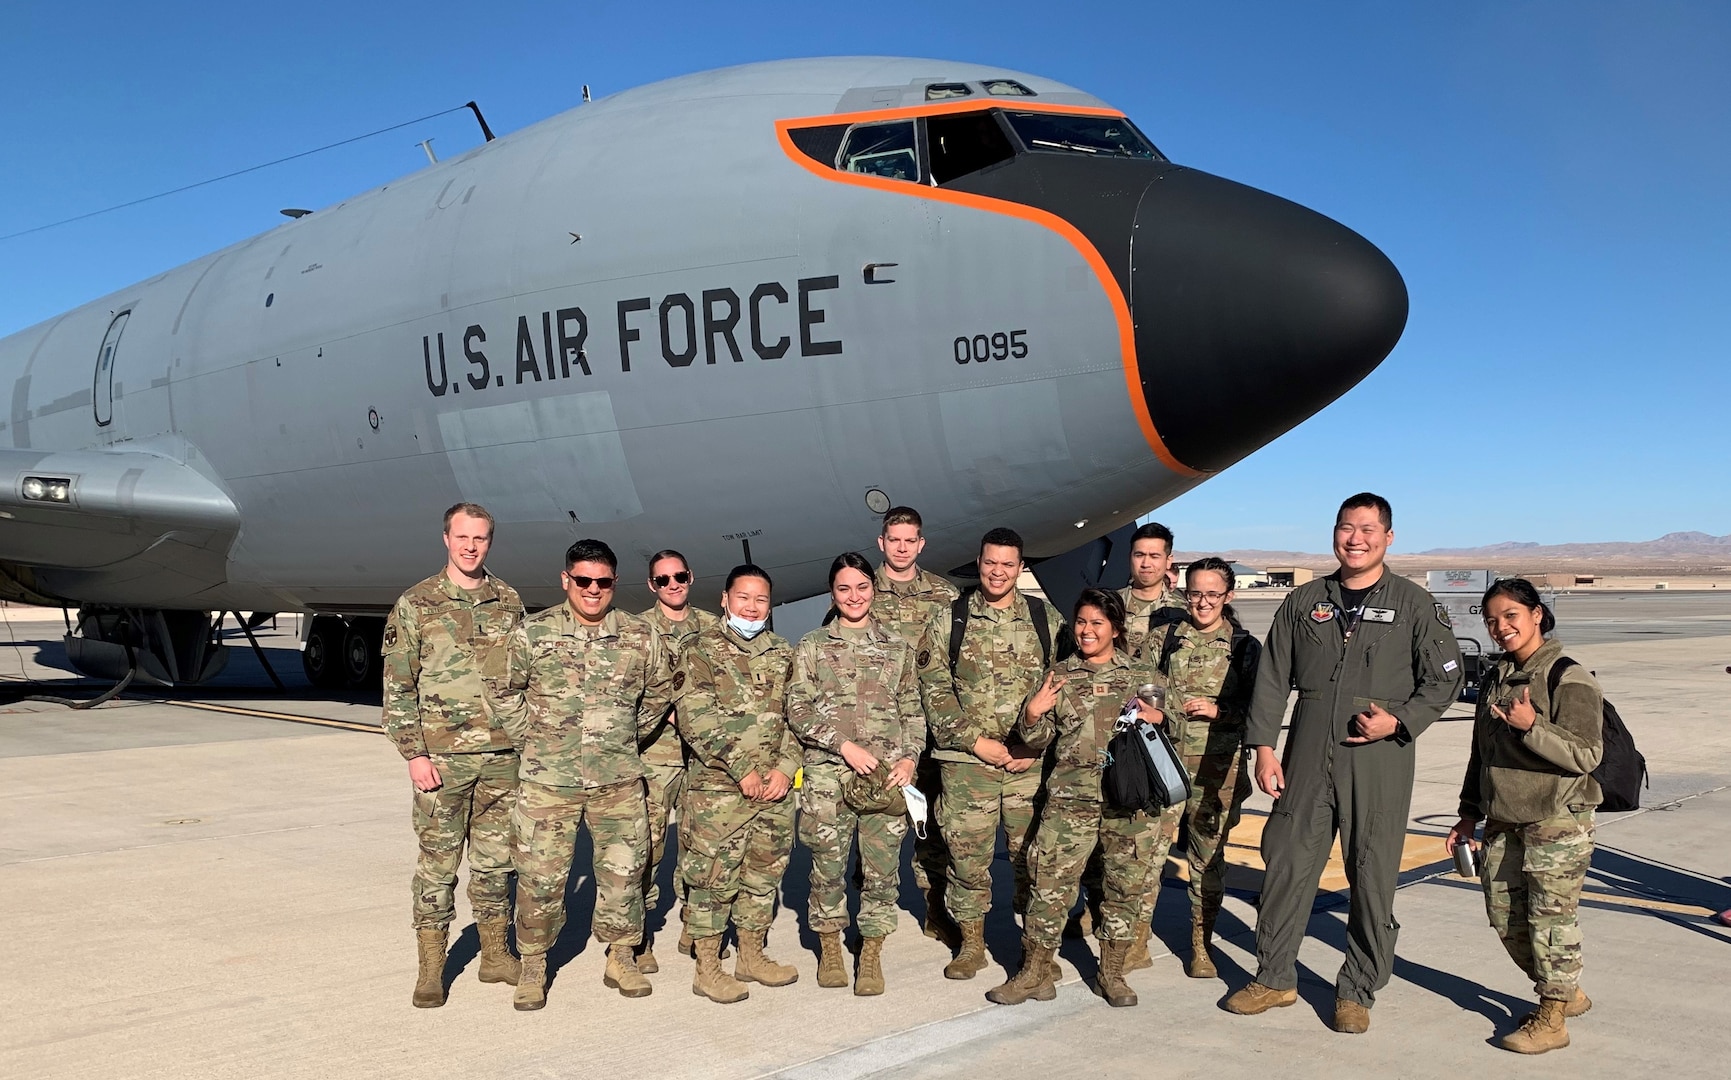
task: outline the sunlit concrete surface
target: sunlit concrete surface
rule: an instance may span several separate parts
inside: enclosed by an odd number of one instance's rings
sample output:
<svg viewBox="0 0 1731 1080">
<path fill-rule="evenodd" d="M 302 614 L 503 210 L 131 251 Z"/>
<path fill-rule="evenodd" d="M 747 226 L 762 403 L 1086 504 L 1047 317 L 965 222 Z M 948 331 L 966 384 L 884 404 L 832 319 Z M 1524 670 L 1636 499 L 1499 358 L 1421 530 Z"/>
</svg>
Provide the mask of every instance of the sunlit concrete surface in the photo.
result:
<svg viewBox="0 0 1731 1080">
<path fill-rule="evenodd" d="M 1678 608 L 1679 596 L 1563 598 L 1560 635 L 1623 710 L 1654 772 L 1646 810 L 1604 818 L 1583 912 L 1590 1014 L 1570 1024 L 1573 1047 L 1522 1061 L 1490 1045 L 1530 1005 L 1530 991 L 1488 929 L 1477 887 L 1453 876 L 1439 839 L 1452 819 L 1471 726 L 1462 708 L 1423 735 L 1401 894 L 1399 963 L 1365 1036 L 1339 1036 L 1326 1027 L 1345 926 L 1339 877 L 1325 877 L 1302 960 L 1301 1004 L 1249 1019 L 1219 1009 L 1225 990 L 1249 977 L 1258 858 L 1253 839 L 1267 800 L 1255 797 L 1235 842 L 1219 959 L 1224 981 L 1189 981 L 1171 954 L 1130 978 L 1142 1005 L 1113 1011 L 1085 988 L 1095 968 L 1090 941 L 1064 942 L 1065 983 L 1056 1002 L 998 1008 L 982 999 L 1018 956 L 1016 926 L 1000 910 L 987 929 L 997 966 L 966 983 L 941 978 L 948 951 L 918 934 L 919 896 L 904 885 L 902 927 L 885 949 L 889 993 L 873 1000 L 815 986 L 814 940 L 802 933 L 806 861 L 797 854 L 771 949 L 800 968 L 801 982 L 722 1008 L 689 993 L 690 965 L 663 935 L 653 997 L 630 1002 L 601 986 L 602 951 L 586 939 L 593 893 L 580 843 L 570 922 L 554 954 L 556 973 L 544 1012 L 515 1014 L 507 987 L 475 981 L 475 935 L 460 897 L 449 1005 L 432 1011 L 408 1006 L 415 964 L 407 888 L 414 855 L 404 766 L 376 732 L 377 695 L 314 701 L 301 680 L 289 617 L 264 642 L 290 693 L 272 693 L 254 657 L 239 652 L 218 687 L 134 696 L 85 713 L 22 699 L 33 690 L 89 695 L 96 686 L 22 685 L 18 677 L 63 681 L 59 619 L 11 619 L 1 630 L 0 743 L 0 908 L 10 920 L 0 958 L 0 1077 L 697 1076 L 1455 1076 L 1505 1072 L 1541 1076 L 1723 1076 L 1731 934 L 1708 915 L 1731 907 L 1731 674 L 1731 596 Z M 1187 947 L 1185 896 L 1171 879 L 1156 916 L 1157 946 Z M 1265 627 L 1273 604 L 1247 599 L 1246 621 Z M 356 725 L 336 729 L 253 713 Z M 1001 899 L 1008 904 L 1008 865 L 998 863 Z"/>
</svg>

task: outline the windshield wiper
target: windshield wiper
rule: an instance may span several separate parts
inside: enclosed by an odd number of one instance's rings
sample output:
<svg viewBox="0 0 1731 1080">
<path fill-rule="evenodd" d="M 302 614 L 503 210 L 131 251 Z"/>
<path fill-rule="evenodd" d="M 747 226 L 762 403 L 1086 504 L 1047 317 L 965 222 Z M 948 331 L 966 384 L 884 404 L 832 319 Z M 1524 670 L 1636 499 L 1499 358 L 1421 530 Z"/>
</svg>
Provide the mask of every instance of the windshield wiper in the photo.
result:
<svg viewBox="0 0 1731 1080">
<path fill-rule="evenodd" d="M 1040 147 L 1092 154 L 1096 154 L 1100 152 L 1097 148 L 1073 143 L 1067 140 L 1060 142 L 1038 139 L 1032 139 L 1031 145 Z"/>
</svg>

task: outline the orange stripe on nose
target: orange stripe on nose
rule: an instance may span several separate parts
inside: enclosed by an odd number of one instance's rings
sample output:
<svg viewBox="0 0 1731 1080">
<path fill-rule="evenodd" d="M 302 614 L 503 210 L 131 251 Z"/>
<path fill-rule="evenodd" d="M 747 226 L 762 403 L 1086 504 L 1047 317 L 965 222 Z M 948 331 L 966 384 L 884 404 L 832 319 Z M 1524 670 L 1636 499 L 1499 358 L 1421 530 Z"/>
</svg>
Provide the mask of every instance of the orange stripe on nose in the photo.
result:
<svg viewBox="0 0 1731 1080">
<path fill-rule="evenodd" d="M 928 199 L 1020 219 L 1045 227 L 1067 239 L 1093 270 L 1111 304 L 1117 324 L 1122 362 L 1128 396 L 1140 429 L 1155 458 L 1177 475 L 1196 478 L 1207 474 L 1181 462 L 1171 453 L 1153 423 L 1142 388 L 1132 319 L 1123 291 L 1100 253 L 1079 229 L 1064 219 L 1049 212 L 1013 202 L 863 174 L 847 173 L 824 167 L 797 149 L 789 134 L 791 129 L 932 116 L 981 110 L 980 101 L 950 101 L 928 105 L 780 120 L 776 121 L 778 141 L 789 158 L 821 179 L 906 196 Z M 1121 117 L 1121 113 L 1110 109 L 1017 101 L 1013 110 Z M 984 107 L 999 109 L 1010 107 L 994 103 Z"/>
</svg>

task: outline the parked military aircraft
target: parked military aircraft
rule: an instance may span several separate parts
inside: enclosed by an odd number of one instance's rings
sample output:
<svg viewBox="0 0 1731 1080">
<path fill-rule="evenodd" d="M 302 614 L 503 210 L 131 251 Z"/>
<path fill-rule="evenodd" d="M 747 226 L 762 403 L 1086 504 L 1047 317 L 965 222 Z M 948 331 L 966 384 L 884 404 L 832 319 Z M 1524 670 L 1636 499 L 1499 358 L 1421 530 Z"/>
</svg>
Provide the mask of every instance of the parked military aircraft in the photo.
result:
<svg viewBox="0 0 1731 1080">
<path fill-rule="evenodd" d="M 83 671 L 110 675 L 132 663 L 157 683 L 198 683 L 222 665 L 212 611 L 314 611 L 303 656 L 314 683 L 361 682 L 374 675 L 383 615 L 399 592 L 438 565 L 438 514 L 459 498 L 485 503 L 500 521 L 490 564 L 534 605 L 555 603 L 562 549 L 580 535 L 603 538 L 622 554 L 624 581 L 652 550 L 675 545 L 693 558 L 702 594 L 746 556 L 773 571 L 782 600 L 817 594 L 835 552 L 869 545 L 882 509 L 905 502 L 926 514 L 929 566 L 965 565 L 983 529 L 1009 523 L 1027 536 L 1030 556 L 1057 555 L 1117 529 L 1279 436 L 1355 384 L 1387 356 L 1405 327 L 1407 292 L 1393 264 L 1354 231 L 1288 201 L 1168 160 L 1124 113 L 1074 87 L 994 67 L 917 59 L 837 58 L 755 64 L 660 82 L 590 103 L 0 339 L 0 597 L 80 609 L 68 651 Z"/>
</svg>

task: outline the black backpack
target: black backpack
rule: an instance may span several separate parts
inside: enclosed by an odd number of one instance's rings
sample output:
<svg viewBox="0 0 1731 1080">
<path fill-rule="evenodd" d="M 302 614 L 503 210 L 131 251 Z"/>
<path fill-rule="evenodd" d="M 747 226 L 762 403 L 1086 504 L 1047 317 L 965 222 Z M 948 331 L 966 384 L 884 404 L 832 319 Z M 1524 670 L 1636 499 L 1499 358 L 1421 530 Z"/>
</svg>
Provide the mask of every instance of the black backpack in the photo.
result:
<svg viewBox="0 0 1731 1080">
<path fill-rule="evenodd" d="M 1163 725 L 1139 722 L 1114 734 L 1107 747 L 1107 761 L 1101 778 L 1102 794 L 1109 805 L 1125 810 L 1147 812 L 1156 816 L 1171 806 L 1186 802 L 1189 798 L 1192 780 L 1182 758 L 1166 733 Z"/>
<path fill-rule="evenodd" d="M 1645 761 L 1617 710 L 1608 699 L 1602 698 L 1602 731 L 1603 753 L 1600 765 L 1591 772 L 1592 778 L 1599 783 L 1604 798 L 1597 809 L 1608 812 L 1620 812 L 1639 809 L 1642 786 L 1651 787 Z M 1547 693 L 1553 700 L 1565 670 L 1578 663 L 1565 655 L 1555 661 L 1547 678 Z"/>
<path fill-rule="evenodd" d="M 962 591 L 951 607 L 951 623 L 948 645 L 949 667 L 953 677 L 957 666 L 969 616 L 969 602 L 973 589 Z M 1024 594 L 1042 653 L 1042 672 L 1050 667 L 1053 660 L 1054 645 L 1046 619 L 1046 604 L 1040 598 Z M 1066 631 L 1061 627 L 1057 659 L 1066 659 L 1069 651 Z"/>
</svg>

